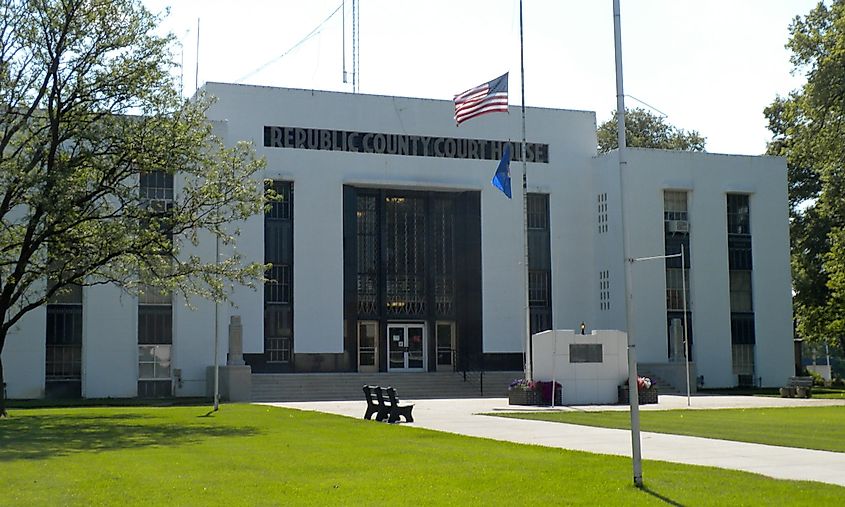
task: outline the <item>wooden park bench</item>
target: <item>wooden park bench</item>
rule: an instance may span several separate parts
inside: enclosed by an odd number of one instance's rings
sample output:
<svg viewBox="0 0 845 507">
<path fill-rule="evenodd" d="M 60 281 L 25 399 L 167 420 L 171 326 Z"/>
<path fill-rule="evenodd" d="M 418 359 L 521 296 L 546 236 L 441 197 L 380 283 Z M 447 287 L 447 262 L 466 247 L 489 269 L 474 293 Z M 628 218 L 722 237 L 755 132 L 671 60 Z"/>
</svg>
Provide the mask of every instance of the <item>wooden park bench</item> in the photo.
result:
<svg viewBox="0 0 845 507">
<path fill-rule="evenodd" d="M 375 420 L 380 421 L 386 420 L 390 423 L 394 423 L 399 422 L 400 417 L 404 417 L 406 422 L 413 422 L 412 411 L 414 404 L 404 405 L 400 405 L 395 389 L 391 387 L 384 388 L 379 386 L 368 385 L 364 385 L 363 390 L 367 404 L 367 408 L 363 419 L 369 420 L 375 414 Z"/>
<path fill-rule="evenodd" d="M 789 397 L 810 398 L 811 396 L 813 381 L 812 377 L 806 376 L 808 377 L 790 377 L 787 386 L 780 388 L 780 395 L 785 398 Z"/>
</svg>

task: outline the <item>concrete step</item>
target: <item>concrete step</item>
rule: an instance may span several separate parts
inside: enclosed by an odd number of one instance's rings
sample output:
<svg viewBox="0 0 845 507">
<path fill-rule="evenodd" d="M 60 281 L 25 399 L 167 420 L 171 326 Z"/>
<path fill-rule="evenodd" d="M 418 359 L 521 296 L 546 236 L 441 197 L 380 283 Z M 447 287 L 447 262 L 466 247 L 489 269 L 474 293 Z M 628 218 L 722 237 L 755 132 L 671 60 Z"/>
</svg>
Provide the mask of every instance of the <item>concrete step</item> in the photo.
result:
<svg viewBox="0 0 845 507">
<path fill-rule="evenodd" d="M 252 374 L 252 401 L 333 401 L 362 399 L 361 387 L 365 384 L 388 386 L 393 386 L 402 400 L 446 398 L 458 398 L 499 397 L 507 395 L 507 386 L 513 378 L 521 376 L 521 372 L 475 372 L 468 373 L 465 379 L 463 374 L 450 372 L 432 372 L 416 373 L 329 373 L 307 374 Z"/>
</svg>

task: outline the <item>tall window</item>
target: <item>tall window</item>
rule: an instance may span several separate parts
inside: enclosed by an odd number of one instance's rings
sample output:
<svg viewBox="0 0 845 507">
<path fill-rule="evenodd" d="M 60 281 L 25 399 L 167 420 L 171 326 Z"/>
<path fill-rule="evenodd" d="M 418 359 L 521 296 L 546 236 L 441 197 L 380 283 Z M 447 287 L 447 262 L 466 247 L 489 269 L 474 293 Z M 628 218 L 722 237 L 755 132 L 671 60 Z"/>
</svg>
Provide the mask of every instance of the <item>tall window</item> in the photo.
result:
<svg viewBox="0 0 845 507">
<path fill-rule="evenodd" d="M 527 208 L 528 236 L 528 288 L 531 334 L 551 329 L 552 325 L 552 303 L 551 296 L 552 292 L 550 242 L 549 211 L 549 196 L 545 194 L 528 194 Z"/>
<path fill-rule="evenodd" d="M 82 298 L 82 288 L 77 285 L 71 285 L 58 293 L 47 306 L 45 384 L 46 394 L 50 397 L 81 397 L 82 341 L 83 334 L 82 317 L 83 313 Z"/>
<path fill-rule="evenodd" d="M 675 256 L 684 251 L 684 262 L 682 266 L 680 257 L 666 258 L 665 263 L 667 330 L 667 354 L 670 360 L 675 361 L 683 360 L 687 349 L 692 355 L 692 306 L 689 275 L 691 266 L 689 212 L 688 207 L 688 191 L 664 190 L 664 251 L 667 256 Z M 683 336 L 690 340 L 689 347 L 683 346 Z M 677 326 L 677 322 L 681 323 L 680 333 Z M 682 329 L 685 321 L 686 332 Z"/>
<path fill-rule="evenodd" d="M 750 199 L 748 194 L 727 194 L 726 201 L 729 277 L 729 292 L 731 315 L 731 332 L 733 371 L 737 376 L 737 382 L 741 385 L 753 384 L 755 372 L 755 320 L 753 304 L 753 257 L 750 224 Z"/>
<path fill-rule="evenodd" d="M 171 368 L 171 357 L 173 338 L 172 299 L 171 294 L 152 287 L 145 287 L 139 296 L 138 315 L 138 395 L 142 397 L 165 397 L 172 395 Z"/>
<path fill-rule="evenodd" d="M 145 286 L 139 293 L 137 338 L 138 346 L 138 397 L 166 397 L 172 395 L 172 374 L 173 315 L 172 294 L 157 287 Z M 140 197 L 145 200 L 151 213 L 150 220 L 154 220 L 165 238 L 163 249 L 170 251 L 172 243 L 172 233 L 167 220 L 173 205 L 174 189 L 174 175 L 163 171 L 141 172 L 139 191 Z"/>
<path fill-rule="evenodd" d="M 273 181 L 273 189 L 279 197 L 278 201 L 271 204 L 265 216 L 265 262 L 272 265 L 266 274 L 267 279 L 264 289 L 264 316 L 265 358 L 268 363 L 290 363 L 292 358 L 293 323 L 293 212 L 293 188 L 291 182 Z"/>
</svg>

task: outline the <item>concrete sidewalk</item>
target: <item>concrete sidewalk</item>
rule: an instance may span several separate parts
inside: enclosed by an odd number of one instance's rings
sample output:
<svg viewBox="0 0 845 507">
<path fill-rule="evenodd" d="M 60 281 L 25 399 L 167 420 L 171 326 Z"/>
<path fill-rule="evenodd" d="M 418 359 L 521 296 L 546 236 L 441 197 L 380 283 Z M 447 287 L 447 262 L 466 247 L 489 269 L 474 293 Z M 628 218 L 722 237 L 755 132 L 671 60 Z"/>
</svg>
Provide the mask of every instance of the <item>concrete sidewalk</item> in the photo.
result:
<svg viewBox="0 0 845 507">
<path fill-rule="evenodd" d="M 602 410 L 628 410 L 625 406 L 588 406 L 545 408 L 509 406 L 506 398 L 485 398 L 479 399 L 420 400 L 415 403 L 413 426 L 470 436 L 612 455 L 631 456 L 630 431 L 557 423 L 485 416 L 478 414 L 523 410 L 597 411 Z M 746 471 L 780 479 L 818 481 L 845 486 L 845 453 L 811 450 L 666 434 L 643 432 L 641 436 L 643 459 L 699 465 Z M 845 405 L 845 400 L 789 399 L 737 396 L 694 396 L 691 401 L 693 409 Z M 363 416 L 367 404 L 363 401 L 266 403 L 270 405 L 323 412 L 358 418 Z M 661 395 L 659 404 L 642 406 L 642 410 L 665 410 L 688 408 L 685 396 Z M 646 463 L 644 475 L 648 473 Z"/>
</svg>

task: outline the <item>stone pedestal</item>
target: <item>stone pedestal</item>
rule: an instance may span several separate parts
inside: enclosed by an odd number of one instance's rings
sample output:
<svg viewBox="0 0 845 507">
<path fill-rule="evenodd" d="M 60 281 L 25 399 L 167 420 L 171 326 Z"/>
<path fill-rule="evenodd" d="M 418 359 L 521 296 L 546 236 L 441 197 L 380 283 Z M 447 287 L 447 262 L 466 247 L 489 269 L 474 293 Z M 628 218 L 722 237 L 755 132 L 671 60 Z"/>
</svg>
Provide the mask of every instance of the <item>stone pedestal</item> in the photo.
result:
<svg viewBox="0 0 845 507">
<path fill-rule="evenodd" d="M 228 365 L 219 367 L 219 390 L 221 400 L 233 402 L 247 402 L 251 401 L 251 367 L 248 365 Z M 210 365 L 207 369 L 207 392 L 209 397 L 213 397 L 214 391 L 214 367 Z"/>
<path fill-rule="evenodd" d="M 241 317 L 236 315 L 230 317 L 229 331 L 228 336 L 229 340 L 229 348 L 227 361 L 227 365 L 234 366 L 241 366 L 245 365 L 243 357 L 243 343 Z"/>
</svg>

